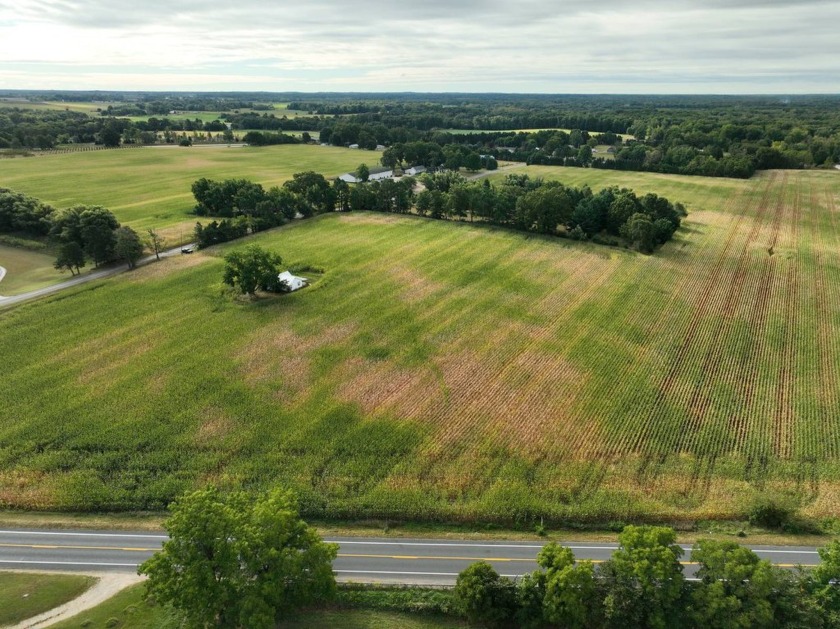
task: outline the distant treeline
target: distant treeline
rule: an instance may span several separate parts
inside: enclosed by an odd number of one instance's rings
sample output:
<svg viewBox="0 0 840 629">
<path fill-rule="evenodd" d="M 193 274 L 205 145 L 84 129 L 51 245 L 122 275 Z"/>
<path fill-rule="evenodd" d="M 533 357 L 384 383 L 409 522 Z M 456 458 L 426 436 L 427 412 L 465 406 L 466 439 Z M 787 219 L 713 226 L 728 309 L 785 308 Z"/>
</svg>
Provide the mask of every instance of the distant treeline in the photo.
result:
<svg viewBox="0 0 840 629">
<path fill-rule="evenodd" d="M 463 146 L 476 153 L 522 162 L 729 177 L 749 177 L 757 170 L 771 168 L 804 168 L 828 166 L 840 161 L 840 96 L 767 97 L 683 96 L 602 96 L 355 94 L 292 95 L 288 107 L 304 115 L 289 117 L 271 103 L 291 95 L 246 94 L 134 94 L 120 94 L 120 102 L 107 106 L 97 118 L 71 112 L 0 109 L 0 148 L 47 148 L 63 142 L 142 143 L 158 142 L 158 133 L 186 133 L 226 133 L 231 140 L 234 132 L 320 132 L 320 141 L 338 146 L 357 144 L 363 149 L 418 142 Z M 219 111 L 219 118 L 211 121 L 167 117 L 170 111 Z M 611 147 L 611 156 L 590 153 L 596 142 Z M 121 116 L 149 116 L 136 123 Z M 59 99 L 60 92 L 46 94 Z M 101 100 L 103 93 L 91 93 Z"/>
<path fill-rule="evenodd" d="M 261 185 L 245 179 L 214 181 L 202 178 L 193 184 L 192 190 L 197 202 L 195 214 L 220 218 L 206 225 L 197 222 L 195 236 L 200 248 L 213 245 L 282 224 L 298 216 L 305 217 L 334 211 L 363 210 L 406 214 L 411 213 L 438 219 L 479 221 L 518 230 L 631 247 L 648 254 L 671 238 L 687 213 L 682 205 L 654 194 L 638 197 L 632 190 L 610 187 L 594 193 L 587 187 L 577 188 L 530 178 L 526 175 L 511 175 L 494 187 L 488 182 L 468 182 L 454 170 L 420 176 L 425 189 L 415 195 L 415 178 L 385 179 L 351 186 L 338 178 L 331 185 L 322 175 L 312 172 L 298 173 L 281 187 L 273 187 L 266 191 Z"/>
</svg>

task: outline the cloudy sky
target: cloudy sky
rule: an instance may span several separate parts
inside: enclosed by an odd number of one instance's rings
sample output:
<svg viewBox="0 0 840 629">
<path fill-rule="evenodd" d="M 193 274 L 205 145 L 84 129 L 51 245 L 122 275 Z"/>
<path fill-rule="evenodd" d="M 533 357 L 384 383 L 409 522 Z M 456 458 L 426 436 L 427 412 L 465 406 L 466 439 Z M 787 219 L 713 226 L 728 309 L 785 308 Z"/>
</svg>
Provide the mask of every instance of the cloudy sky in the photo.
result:
<svg viewBox="0 0 840 629">
<path fill-rule="evenodd" d="M 840 0 L 428 0 L 387 2 L 323 0 L 225 0 L 0 0 L 0 88 L 38 89 L 342 91 L 426 91 L 580 93 L 840 93 Z"/>
</svg>

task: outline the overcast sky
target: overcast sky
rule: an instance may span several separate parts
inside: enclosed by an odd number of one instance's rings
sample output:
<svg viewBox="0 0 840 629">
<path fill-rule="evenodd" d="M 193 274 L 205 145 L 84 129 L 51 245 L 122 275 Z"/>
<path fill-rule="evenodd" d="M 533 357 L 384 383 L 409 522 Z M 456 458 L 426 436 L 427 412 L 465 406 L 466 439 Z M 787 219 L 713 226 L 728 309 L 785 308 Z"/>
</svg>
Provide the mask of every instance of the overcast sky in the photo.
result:
<svg viewBox="0 0 840 629">
<path fill-rule="evenodd" d="M 840 0 L 425 0 L 385 2 L 334 0 L 225 0 L 0 0 L 0 88 L 19 89 L 350 91 L 380 91 L 600 93 L 840 93 Z"/>
</svg>

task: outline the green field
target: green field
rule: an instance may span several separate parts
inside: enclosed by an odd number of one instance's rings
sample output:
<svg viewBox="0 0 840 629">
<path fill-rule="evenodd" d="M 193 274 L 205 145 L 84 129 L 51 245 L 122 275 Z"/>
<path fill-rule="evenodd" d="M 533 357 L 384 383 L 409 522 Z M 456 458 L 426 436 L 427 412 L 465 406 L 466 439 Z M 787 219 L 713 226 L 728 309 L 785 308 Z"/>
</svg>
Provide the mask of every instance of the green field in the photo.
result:
<svg viewBox="0 0 840 629">
<path fill-rule="evenodd" d="M 177 616 L 168 609 L 143 601 L 144 584 L 137 584 L 126 589 L 102 604 L 75 617 L 54 625 L 54 629 L 103 629 L 117 626 L 121 629 L 176 629 L 181 626 Z M 458 619 L 428 615 L 353 609 L 335 610 L 313 610 L 294 613 L 289 620 L 279 623 L 276 629 L 459 629 L 467 626 Z"/>
<path fill-rule="evenodd" d="M 204 177 L 215 179 L 246 177 L 267 187 L 281 184 L 297 172 L 311 170 L 333 177 L 356 168 L 363 158 L 358 151 L 342 148 L 301 145 L 285 145 L 255 148 L 221 146 L 188 147 L 166 146 L 92 151 L 3 160 L 0 172 L 0 186 L 30 194 L 60 209 L 77 203 L 102 205 L 112 210 L 120 221 L 139 230 L 149 227 L 160 229 L 172 242 L 189 240 L 196 218 L 189 213 L 196 203 L 189 188 L 195 180 Z"/>
<path fill-rule="evenodd" d="M 34 251 L 0 244 L 0 265 L 6 269 L 7 273 L 0 283 L 0 295 L 9 296 L 44 287 L 69 278 L 69 273 L 62 274 L 53 267 L 56 256 L 47 251 Z"/>
<path fill-rule="evenodd" d="M 99 115 L 99 109 L 106 109 L 109 104 L 116 104 L 118 103 L 100 102 L 68 102 L 46 101 L 32 101 L 20 99 L 6 98 L 0 98 L 0 107 L 12 107 L 24 109 L 56 111 L 62 110 L 87 113 L 94 117 Z"/>
<path fill-rule="evenodd" d="M 0 315 L 0 352 L 6 363 L 0 392 L 0 504 L 23 508 L 104 509 L 159 508 L 180 491 L 203 484 L 257 488 L 283 482 L 299 490 L 308 516 L 515 522 L 628 519 L 684 521 L 706 518 L 743 518 L 754 495 L 788 495 L 808 518 L 837 516 L 840 484 L 840 282 L 837 217 L 840 172 L 771 171 L 747 181 L 530 166 L 527 173 L 596 189 L 613 183 L 685 203 L 690 214 L 675 239 L 654 256 L 474 225 L 368 213 L 323 216 L 251 238 L 283 255 L 288 262 L 323 267 L 325 274 L 311 289 L 250 304 L 236 301 L 219 287 L 222 263 L 215 252 L 186 256 Z"/>
<path fill-rule="evenodd" d="M 79 575 L 57 575 L 11 572 L 0 572 L 0 627 L 10 626 L 59 606 L 81 595 L 96 582 L 96 578 Z"/>
</svg>

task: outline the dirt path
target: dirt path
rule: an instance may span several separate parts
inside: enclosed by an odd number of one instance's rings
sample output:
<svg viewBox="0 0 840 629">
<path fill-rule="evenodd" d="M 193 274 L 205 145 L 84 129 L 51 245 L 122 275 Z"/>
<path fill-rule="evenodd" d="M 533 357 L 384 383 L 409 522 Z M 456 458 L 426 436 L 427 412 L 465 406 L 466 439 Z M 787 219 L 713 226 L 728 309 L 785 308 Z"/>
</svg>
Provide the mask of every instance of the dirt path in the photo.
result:
<svg viewBox="0 0 840 629">
<path fill-rule="evenodd" d="M 67 603 L 35 617 L 31 618 L 11 627 L 10 629 L 40 629 L 70 618 L 100 604 L 128 586 L 142 581 L 144 577 L 130 573 L 82 573 L 100 580 L 80 596 Z"/>
<path fill-rule="evenodd" d="M 510 170 L 514 170 L 526 167 L 526 164 L 522 163 L 505 164 L 494 171 L 483 171 L 479 173 L 465 177 L 468 181 L 472 181 L 482 179 L 494 174 Z"/>
</svg>

